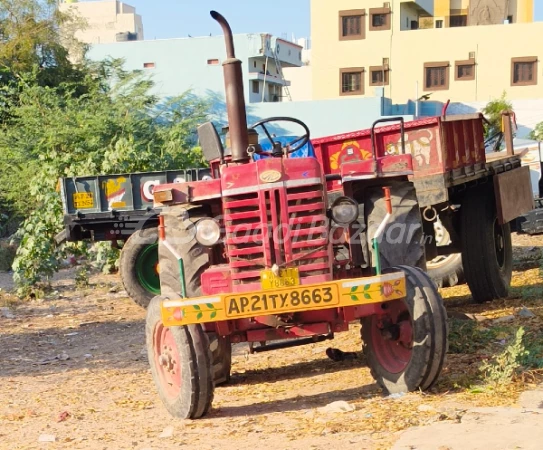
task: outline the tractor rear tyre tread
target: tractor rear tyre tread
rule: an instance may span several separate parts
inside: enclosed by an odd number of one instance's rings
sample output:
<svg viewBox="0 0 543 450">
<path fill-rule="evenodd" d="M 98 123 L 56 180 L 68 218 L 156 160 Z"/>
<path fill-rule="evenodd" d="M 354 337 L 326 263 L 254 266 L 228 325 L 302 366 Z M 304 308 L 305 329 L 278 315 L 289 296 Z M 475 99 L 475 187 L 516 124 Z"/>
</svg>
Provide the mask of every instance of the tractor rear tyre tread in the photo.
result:
<svg viewBox="0 0 543 450">
<path fill-rule="evenodd" d="M 201 274 L 209 267 L 209 249 L 198 243 L 192 236 L 192 231 L 189 229 L 192 223 L 191 219 L 183 222 L 175 216 L 165 215 L 165 222 L 167 233 L 166 238 L 169 242 L 183 259 L 184 267 L 186 290 L 186 296 L 189 298 L 201 295 Z M 178 297 L 182 294 L 180 275 L 180 269 L 178 260 L 166 246 L 159 242 L 160 270 L 160 276 L 161 290 L 162 294 L 171 297 Z"/>
<path fill-rule="evenodd" d="M 152 227 L 137 231 L 128 238 L 122 247 L 119 264 L 119 270 L 122 283 L 129 297 L 137 304 L 143 308 L 147 308 L 151 299 L 157 294 L 151 292 L 144 287 L 138 278 L 136 271 L 136 266 L 138 258 L 142 252 L 149 246 L 157 243 L 158 239 L 158 228 Z"/>
<path fill-rule="evenodd" d="M 422 219 L 414 185 L 409 182 L 393 181 L 387 184 L 391 187 L 392 215 L 379 241 L 379 248 L 381 256 L 381 265 L 382 269 L 400 264 L 418 267 L 426 270 L 425 250 L 423 240 L 423 232 Z M 374 252 L 371 239 L 387 213 L 383 190 L 379 188 L 372 188 L 367 194 L 369 199 L 365 204 L 368 232 L 368 244 L 371 250 L 373 263 L 375 266 Z"/>
<path fill-rule="evenodd" d="M 378 384 L 388 394 L 411 392 L 418 389 L 425 390 L 430 388 L 436 383 L 445 362 L 448 349 L 448 333 L 447 316 L 443 301 L 433 282 L 423 270 L 419 268 L 404 266 L 398 266 L 391 269 L 401 270 L 405 273 L 407 285 L 407 292 L 406 303 L 411 316 L 413 331 L 413 344 L 411 357 L 405 369 L 397 373 L 390 372 L 382 366 L 376 354 L 372 338 L 371 328 L 373 323 L 373 316 L 367 317 L 361 320 L 362 326 L 361 332 L 363 343 L 363 350 L 372 375 Z"/>
<path fill-rule="evenodd" d="M 466 280 L 475 303 L 482 303 L 507 296 L 512 275 L 512 246 L 510 225 L 507 223 L 500 227 L 497 223 L 497 215 L 492 186 L 480 187 L 468 191 L 461 205 L 461 228 L 462 262 L 464 268 Z M 497 239 L 501 241 L 500 246 L 504 249 L 498 252 L 496 241 Z M 501 237 L 497 237 L 497 230 Z"/>
</svg>

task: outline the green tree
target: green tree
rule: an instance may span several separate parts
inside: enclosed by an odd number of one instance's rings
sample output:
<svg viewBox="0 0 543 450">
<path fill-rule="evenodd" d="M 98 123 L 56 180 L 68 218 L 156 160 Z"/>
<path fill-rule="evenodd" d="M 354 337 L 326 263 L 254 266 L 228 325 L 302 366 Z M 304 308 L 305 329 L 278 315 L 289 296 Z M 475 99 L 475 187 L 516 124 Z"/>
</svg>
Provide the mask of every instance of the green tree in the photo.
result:
<svg viewBox="0 0 543 450">
<path fill-rule="evenodd" d="M 78 22 L 73 16 L 59 12 L 56 0 L 0 0 L 0 57 L 1 83 L 5 84 L 11 82 L 29 72 L 37 69 L 36 80 L 39 84 L 46 86 L 54 86 L 71 79 L 79 79 L 81 74 L 77 67 L 70 62 L 68 51 L 62 41 L 69 41 L 76 43 L 73 37 L 74 26 L 84 26 L 82 22 Z"/>
<path fill-rule="evenodd" d="M 115 60 L 88 64 L 87 73 L 82 81 L 60 83 L 56 88 L 38 84 L 35 71 L 20 79 L 19 84 L 10 88 L 17 90 L 18 95 L 8 97 L 13 100 L 0 107 L 10 111 L 11 118 L 0 125 L 0 182 L 4 188 L 0 195 L 25 215 L 26 219 L 21 229 L 21 242 L 14 265 L 16 282 L 21 286 L 30 286 L 44 276 L 51 276 L 58 267 L 59 250 L 55 245 L 53 237 L 62 227 L 62 209 L 57 187 L 59 177 L 90 175 L 196 167 L 201 167 L 203 163 L 195 132 L 197 125 L 206 119 L 207 104 L 187 92 L 163 103 L 151 93 L 152 83 L 141 71 L 129 72 L 122 69 L 122 61 Z M 85 95 L 75 95 L 75 91 L 84 91 Z"/>
<path fill-rule="evenodd" d="M 75 30 L 84 26 L 82 21 L 68 14 L 64 14 L 59 11 L 55 0 L 0 0 L 0 105 L 0 123 L 10 122 L 12 105 L 17 105 L 19 100 L 21 80 L 25 79 L 41 86 L 57 87 L 63 83 L 70 81 L 74 83 L 82 80 L 85 75 L 85 67 L 71 63 L 67 49 L 63 46 L 63 42 L 70 42 L 71 48 L 83 57 L 86 47 L 73 38 Z M 21 219 L 18 209 L 6 199 L 6 195 L 0 197 L 0 235 L 11 233 L 13 228 Z M 8 166 L 8 176 L 3 176 L 2 181 L 10 178 L 10 174 L 19 172 L 19 170 L 12 171 L 12 167 Z M 6 167 L 5 158 L 2 158 L 2 171 Z M 23 167 L 26 161 L 22 158 Z M 82 95 L 84 91 L 77 94 Z"/>
<path fill-rule="evenodd" d="M 539 122 L 534 128 L 531 132 L 529 137 L 534 140 L 543 141 L 543 122 Z"/>
<path fill-rule="evenodd" d="M 513 111 L 513 107 L 511 102 L 507 100 L 505 90 L 500 97 L 489 102 L 482 111 L 489 123 L 485 125 L 485 139 L 493 136 L 500 132 L 502 127 L 502 111 Z"/>
</svg>

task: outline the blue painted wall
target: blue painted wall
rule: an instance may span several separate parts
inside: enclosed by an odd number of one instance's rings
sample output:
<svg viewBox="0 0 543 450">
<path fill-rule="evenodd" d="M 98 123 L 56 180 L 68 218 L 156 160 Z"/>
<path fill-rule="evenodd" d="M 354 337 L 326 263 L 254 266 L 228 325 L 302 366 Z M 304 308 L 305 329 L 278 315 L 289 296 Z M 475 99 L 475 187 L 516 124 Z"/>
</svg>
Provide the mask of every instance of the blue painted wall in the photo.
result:
<svg viewBox="0 0 543 450">
<path fill-rule="evenodd" d="M 300 102 L 266 103 L 249 105 L 248 114 L 251 119 L 278 116 L 288 116 L 296 118 L 307 124 L 311 132 L 311 137 L 315 138 L 354 131 L 371 127 L 374 121 L 383 117 L 381 98 L 370 98 L 342 99 Z M 286 131 L 299 134 L 300 127 L 296 125 L 290 126 L 282 123 L 283 133 Z M 412 120 L 413 115 L 406 115 L 404 120 Z"/>
<path fill-rule="evenodd" d="M 176 96 L 190 89 L 196 95 L 205 95 L 207 91 L 216 91 L 224 95 L 224 84 L 222 63 L 226 57 L 225 45 L 223 35 L 212 37 L 203 37 L 140 41 L 105 44 L 96 44 L 91 47 L 88 56 L 91 60 L 100 60 L 110 57 L 124 59 L 126 70 L 144 70 L 156 84 L 153 92 L 162 97 Z M 254 55 L 255 40 L 260 40 L 260 35 L 244 34 L 234 36 L 234 42 L 237 58 L 241 60 L 244 73 L 244 79 L 247 80 L 249 57 Z M 208 59 L 219 59 L 219 65 L 208 65 Z M 144 63 L 154 63 L 154 68 L 144 69 Z M 245 95 L 248 99 L 248 83 L 245 81 Z"/>
<path fill-rule="evenodd" d="M 194 95 L 207 99 L 211 105 L 212 116 L 219 129 L 227 123 L 224 99 L 224 84 L 222 63 L 226 56 L 223 36 L 142 41 L 93 45 L 89 52 L 89 59 L 99 60 L 111 57 L 124 59 L 126 70 L 144 70 L 156 84 L 152 92 L 163 98 L 176 96 L 190 89 Z M 261 119 L 274 116 L 287 116 L 296 118 L 306 123 L 310 129 L 312 138 L 320 137 L 369 128 L 375 120 L 388 115 L 402 115 L 407 120 L 412 120 L 413 109 L 391 104 L 389 99 L 384 98 L 382 88 L 375 89 L 375 97 L 347 98 L 303 102 L 249 103 L 247 99 L 250 98 L 248 76 L 253 67 L 248 67 L 250 58 L 258 57 L 262 41 L 261 34 L 243 34 L 234 36 L 236 55 L 242 62 L 248 121 L 249 125 Z M 282 123 L 274 131 L 277 135 L 299 134 L 300 127 Z M 208 65 L 208 59 L 219 59 L 219 65 Z M 153 63 L 155 68 L 143 69 L 146 63 Z"/>
</svg>

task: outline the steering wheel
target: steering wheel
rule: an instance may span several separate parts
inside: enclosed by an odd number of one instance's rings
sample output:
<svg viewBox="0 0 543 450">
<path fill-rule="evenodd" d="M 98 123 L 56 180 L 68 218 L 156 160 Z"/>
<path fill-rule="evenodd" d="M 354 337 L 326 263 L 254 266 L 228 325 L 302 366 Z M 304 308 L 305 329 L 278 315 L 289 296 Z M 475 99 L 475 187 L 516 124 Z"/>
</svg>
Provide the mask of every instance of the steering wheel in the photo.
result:
<svg viewBox="0 0 543 450">
<path fill-rule="evenodd" d="M 279 157 L 283 155 L 284 149 L 280 142 L 276 142 L 268 130 L 265 124 L 272 122 L 278 122 L 282 121 L 295 123 L 303 127 L 305 133 L 288 144 L 286 153 L 289 154 L 293 153 L 307 144 L 310 138 L 310 131 L 306 124 L 297 119 L 288 117 L 273 117 L 264 119 L 257 122 L 250 126 L 251 129 L 261 126 L 264 131 L 269 142 L 271 143 L 272 151 L 265 151 L 261 150 L 254 152 L 260 155 Z"/>
</svg>

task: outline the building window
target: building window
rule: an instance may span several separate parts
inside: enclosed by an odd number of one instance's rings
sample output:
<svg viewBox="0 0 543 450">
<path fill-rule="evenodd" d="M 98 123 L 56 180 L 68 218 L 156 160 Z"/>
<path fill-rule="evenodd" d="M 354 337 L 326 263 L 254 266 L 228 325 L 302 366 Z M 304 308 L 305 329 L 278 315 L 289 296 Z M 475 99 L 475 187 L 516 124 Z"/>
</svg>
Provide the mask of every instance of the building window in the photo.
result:
<svg viewBox="0 0 543 450">
<path fill-rule="evenodd" d="M 475 60 L 473 59 L 462 61 L 455 61 L 455 81 L 464 81 L 475 80 Z"/>
<path fill-rule="evenodd" d="M 364 69 L 360 67 L 355 68 L 350 68 L 340 69 L 340 95 L 364 95 L 364 76 L 363 78 Z"/>
<path fill-rule="evenodd" d="M 450 21 L 449 23 L 450 27 L 463 27 L 467 26 L 467 15 L 458 15 L 454 16 L 450 16 Z"/>
<path fill-rule="evenodd" d="M 382 86 L 389 85 L 389 71 L 388 66 L 371 66 L 369 70 L 370 70 L 370 86 Z"/>
<path fill-rule="evenodd" d="M 343 18 L 343 37 L 361 35 L 361 30 L 362 22 L 361 24 L 362 16 L 347 16 Z"/>
<path fill-rule="evenodd" d="M 339 40 L 357 40 L 365 38 L 365 26 L 364 24 L 365 10 L 346 10 L 342 11 L 339 11 Z"/>
<path fill-rule="evenodd" d="M 449 90 L 449 62 L 433 62 L 429 63 L 424 63 L 424 91 Z"/>
<path fill-rule="evenodd" d="M 260 84 L 258 80 L 252 80 L 252 84 L 251 82 L 252 88 L 252 93 L 258 94 L 260 92 L 259 90 L 259 86 Z"/>
<path fill-rule="evenodd" d="M 377 28 L 382 27 L 386 25 L 386 15 L 384 14 L 372 14 L 371 18 L 372 22 L 372 26 L 373 28 Z"/>
<path fill-rule="evenodd" d="M 513 58 L 512 63 L 511 86 L 520 86 L 537 85 L 537 57 L 524 57 L 520 58 Z"/>
<path fill-rule="evenodd" d="M 143 63 L 143 67 L 146 69 L 147 69 L 155 68 L 155 63 L 151 62 L 146 62 L 148 63 Z"/>
<path fill-rule="evenodd" d="M 208 65 L 217 65 L 219 64 L 219 60 L 217 59 L 208 59 L 207 62 Z"/>
<path fill-rule="evenodd" d="M 435 28 L 443 28 L 443 20 L 436 20 L 435 24 Z"/>
<path fill-rule="evenodd" d="M 370 14 L 370 31 L 386 30 L 390 30 L 390 8 L 370 8 L 369 12 Z"/>
</svg>

